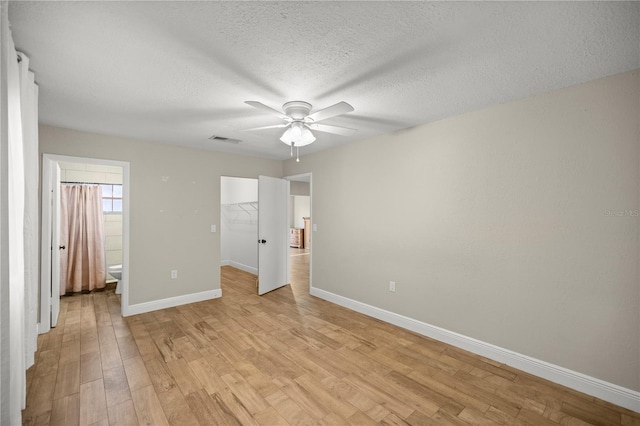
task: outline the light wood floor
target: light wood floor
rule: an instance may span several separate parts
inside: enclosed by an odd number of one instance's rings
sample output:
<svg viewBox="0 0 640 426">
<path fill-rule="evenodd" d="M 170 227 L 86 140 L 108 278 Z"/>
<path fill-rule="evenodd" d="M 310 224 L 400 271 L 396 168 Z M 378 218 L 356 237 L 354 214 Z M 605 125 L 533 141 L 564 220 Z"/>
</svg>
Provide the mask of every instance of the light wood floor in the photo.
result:
<svg viewBox="0 0 640 426">
<path fill-rule="evenodd" d="M 28 371 L 28 397 L 23 424 L 165 425 L 302 424 L 391 424 L 620 425 L 640 425 L 640 415 L 567 389 L 500 364 L 345 309 L 308 295 L 306 280 L 308 256 L 293 256 L 294 283 L 261 297 L 255 295 L 255 277 L 230 267 L 222 267 L 223 298 L 126 318 L 119 316 L 119 302 L 112 290 L 62 299 L 59 327 L 39 338 L 36 365 Z"/>
</svg>

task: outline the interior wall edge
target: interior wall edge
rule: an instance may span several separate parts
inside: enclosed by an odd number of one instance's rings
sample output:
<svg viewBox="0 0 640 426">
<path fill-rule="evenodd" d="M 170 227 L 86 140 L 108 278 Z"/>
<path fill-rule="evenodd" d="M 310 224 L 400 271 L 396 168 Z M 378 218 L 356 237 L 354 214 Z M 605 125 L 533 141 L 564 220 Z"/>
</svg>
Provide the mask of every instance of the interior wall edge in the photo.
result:
<svg viewBox="0 0 640 426">
<path fill-rule="evenodd" d="M 218 298 L 222 297 L 222 289 L 215 289 L 196 293 L 194 293 L 157 300 L 130 305 L 127 308 L 122 314 L 123 317 L 141 314 L 163 309 L 175 307 L 187 304 L 199 302 Z"/>
</svg>

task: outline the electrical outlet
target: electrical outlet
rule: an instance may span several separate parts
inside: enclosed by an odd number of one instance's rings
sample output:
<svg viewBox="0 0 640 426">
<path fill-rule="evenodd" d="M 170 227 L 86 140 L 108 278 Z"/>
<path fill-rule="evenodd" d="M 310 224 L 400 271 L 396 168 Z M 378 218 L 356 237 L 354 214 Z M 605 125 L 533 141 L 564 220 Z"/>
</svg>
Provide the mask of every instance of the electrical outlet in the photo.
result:
<svg viewBox="0 0 640 426">
<path fill-rule="evenodd" d="M 389 291 L 392 292 L 396 292 L 396 285 L 395 281 L 390 281 L 389 284 Z"/>
<path fill-rule="evenodd" d="M 178 270 L 171 270 L 171 279 L 177 279 L 178 275 Z"/>
<path fill-rule="evenodd" d="M 217 230 L 217 226 L 214 224 L 212 224 L 211 227 L 211 233 L 215 233 Z"/>
</svg>

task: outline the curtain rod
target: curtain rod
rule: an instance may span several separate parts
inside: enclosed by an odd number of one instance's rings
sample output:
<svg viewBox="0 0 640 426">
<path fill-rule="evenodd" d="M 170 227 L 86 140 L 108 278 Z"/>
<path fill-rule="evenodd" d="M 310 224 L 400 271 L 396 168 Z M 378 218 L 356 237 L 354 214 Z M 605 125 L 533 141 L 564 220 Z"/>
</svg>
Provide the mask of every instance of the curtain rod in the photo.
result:
<svg viewBox="0 0 640 426">
<path fill-rule="evenodd" d="M 66 181 L 62 181 L 59 183 L 64 184 L 69 184 L 88 185 L 122 185 L 120 184 L 103 183 L 91 182 L 82 182 Z"/>
</svg>

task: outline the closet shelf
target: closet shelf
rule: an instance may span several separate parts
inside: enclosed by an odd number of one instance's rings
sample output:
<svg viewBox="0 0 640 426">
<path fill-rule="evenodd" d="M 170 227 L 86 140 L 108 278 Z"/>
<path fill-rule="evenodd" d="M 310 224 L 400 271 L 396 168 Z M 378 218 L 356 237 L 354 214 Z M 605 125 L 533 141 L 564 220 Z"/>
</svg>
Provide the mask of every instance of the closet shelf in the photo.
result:
<svg viewBox="0 0 640 426">
<path fill-rule="evenodd" d="M 258 210 L 258 202 L 256 201 L 250 201 L 252 202 L 233 203 L 227 204 L 223 204 L 221 205 L 225 208 L 231 209 L 235 208 L 240 209 L 247 212 L 256 211 Z"/>
<path fill-rule="evenodd" d="M 258 201 L 249 201 L 251 202 L 232 203 L 222 204 L 223 210 L 229 214 L 230 217 L 232 213 L 235 213 L 235 217 L 231 218 L 230 219 L 232 223 L 240 223 L 249 224 L 254 223 L 256 215 L 258 211 Z M 248 219 L 241 220 L 241 218 L 244 214 L 248 215 Z"/>
</svg>

